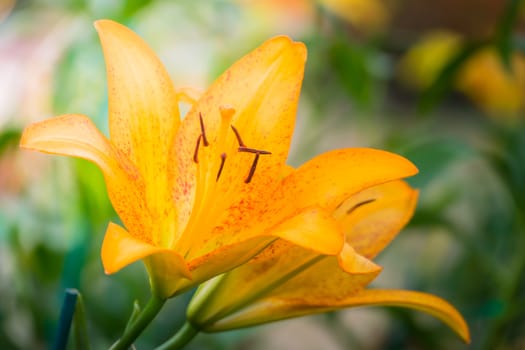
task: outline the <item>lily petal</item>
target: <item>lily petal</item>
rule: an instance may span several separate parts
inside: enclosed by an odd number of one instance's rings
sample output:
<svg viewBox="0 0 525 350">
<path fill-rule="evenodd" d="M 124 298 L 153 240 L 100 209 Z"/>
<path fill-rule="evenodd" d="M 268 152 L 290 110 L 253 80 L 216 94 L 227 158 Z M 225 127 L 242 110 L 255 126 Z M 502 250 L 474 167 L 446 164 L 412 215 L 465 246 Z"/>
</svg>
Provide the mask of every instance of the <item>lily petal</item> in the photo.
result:
<svg viewBox="0 0 525 350">
<path fill-rule="evenodd" d="M 251 326 L 268 322 L 320 312 L 330 311 L 342 307 L 338 304 L 350 295 L 354 295 L 358 293 L 377 276 L 380 271 L 379 267 L 371 262 L 367 264 L 353 264 L 354 273 L 344 272 L 338 265 L 338 258 L 318 256 L 309 262 L 301 272 L 294 276 L 277 271 L 279 270 L 288 271 L 287 265 L 274 264 L 273 267 L 282 277 L 280 281 L 281 285 L 271 290 L 263 289 L 264 293 L 255 294 L 259 296 L 235 308 L 228 308 L 223 305 L 215 306 L 224 308 L 218 312 L 206 304 L 202 311 L 189 309 L 189 315 L 207 321 L 203 324 L 197 324 L 205 330 L 212 332 Z M 247 264 L 227 274 L 217 284 L 225 291 L 238 290 L 241 280 L 251 289 L 255 283 L 261 279 L 255 266 Z M 231 274 L 246 268 L 251 268 L 255 277 L 255 281 L 240 279 L 230 281 L 229 288 L 224 288 Z M 218 314 L 206 319 L 207 313 L 214 311 Z M 363 257 L 357 258 L 348 257 L 344 260 L 354 260 L 367 259 Z M 217 290 L 213 290 L 213 299 L 217 294 Z M 362 269 L 360 272 L 355 268 L 360 265 Z M 223 299 L 223 304 L 228 304 L 227 299 Z M 345 253 L 354 254 L 356 252 L 348 251 Z"/>
<path fill-rule="evenodd" d="M 199 256 L 188 263 L 194 277 L 194 281 L 204 281 L 216 275 L 230 270 L 246 262 L 278 238 L 282 238 L 280 246 L 284 244 L 297 249 L 302 255 L 306 255 L 310 260 L 319 253 L 333 255 L 337 255 L 341 249 L 344 239 L 341 229 L 335 220 L 325 212 L 317 208 L 310 208 L 285 221 L 274 227 L 264 235 L 255 235 L 239 242 L 215 247 L 202 247 L 202 252 L 211 251 L 207 254 L 195 254 Z M 184 283 L 184 280 L 174 289 L 179 290 Z M 270 250 L 276 254 L 275 243 Z M 297 258 L 291 263 L 296 263 L 301 259 Z M 215 240 L 210 240 L 210 244 L 216 244 Z M 292 253 L 288 252 L 285 257 L 290 257 Z M 257 256 L 258 261 L 261 261 L 261 256 Z M 267 282 L 269 279 L 259 279 Z"/>
<path fill-rule="evenodd" d="M 145 262 L 150 275 L 150 279 L 153 284 L 153 288 L 158 294 L 162 292 L 163 284 L 158 282 L 163 278 L 162 276 L 168 276 L 173 279 L 191 279 L 192 277 L 183 258 L 175 251 L 153 245 L 137 239 L 131 235 L 124 229 L 111 222 L 108 226 L 104 239 L 101 252 L 104 269 L 107 275 L 117 272 L 124 267 L 132 263 L 142 259 L 147 258 Z"/>
<path fill-rule="evenodd" d="M 391 290 L 367 289 L 341 302 L 340 305 L 346 307 L 350 307 L 368 305 L 378 305 L 404 307 L 415 309 L 429 314 L 441 320 L 459 335 L 465 342 L 470 343 L 470 336 L 468 327 L 465 321 L 461 315 L 451 304 L 439 297 L 429 294 L 415 291 L 401 290 Z"/>
<path fill-rule="evenodd" d="M 350 196 L 372 186 L 414 175 L 418 172 L 417 168 L 408 160 L 398 155 L 384 151 L 366 148 L 350 148 L 332 151 L 319 155 L 301 166 L 284 180 L 283 188 L 289 189 L 287 195 L 291 203 L 300 203 L 304 206 L 318 205 L 330 211 L 334 210 L 346 199 Z"/>
<path fill-rule="evenodd" d="M 110 174 L 119 168 L 112 145 L 109 142 L 98 130 L 89 118 L 83 115 L 76 115 L 71 114 L 60 116 L 43 121 L 31 124 L 24 131 L 20 143 L 21 148 L 39 151 L 45 153 L 72 156 L 86 159 L 94 163 L 106 174 Z"/>
<path fill-rule="evenodd" d="M 263 298 L 288 279 L 310 267 L 321 259 L 319 255 L 283 240 L 276 240 L 253 259 L 231 271 L 202 284 L 189 305 L 188 312 L 191 321 L 206 329 L 210 325 L 230 314 L 235 312 L 258 299 Z M 235 290 L 235 296 L 232 297 L 231 290 Z"/>
<path fill-rule="evenodd" d="M 429 294 L 419 292 L 403 290 L 372 290 L 365 290 L 341 300 L 330 300 L 330 303 L 313 304 L 305 303 L 302 299 L 282 298 L 272 298 L 264 299 L 252 304 L 247 308 L 229 316 L 208 327 L 206 331 L 212 332 L 251 326 L 264 323 L 311 314 L 328 312 L 343 308 L 375 305 L 405 307 L 415 309 L 429 314 L 444 322 L 466 342 L 470 343 L 470 336 L 468 327 L 465 321 L 456 309 L 443 299 Z"/>
<path fill-rule="evenodd" d="M 157 156 L 165 162 L 171 148 L 171 143 L 180 124 L 180 118 L 175 89 L 169 76 L 163 65 L 156 55 L 142 39 L 127 27 L 110 20 L 97 20 L 94 25 L 98 32 L 105 57 L 108 83 L 110 136 L 113 143 L 133 160 L 135 164 L 144 166 L 155 160 L 153 156 Z M 140 168 L 145 174 L 158 169 Z"/>
<path fill-rule="evenodd" d="M 313 208 L 307 208 L 300 212 L 269 228 L 265 223 L 259 223 L 259 227 L 246 227 L 244 231 L 237 236 L 241 241 L 249 240 L 258 236 L 280 238 L 299 246 L 321 254 L 336 255 L 341 251 L 344 241 L 344 237 L 341 228 L 334 218 L 323 210 L 315 207 Z M 208 241 L 200 245 L 194 252 L 196 257 L 219 248 L 220 242 L 216 241 L 222 237 L 222 228 L 216 228 L 213 232 L 216 238 Z M 260 232 L 260 227 L 266 227 L 266 231 Z M 234 240 L 228 244 L 235 244 Z"/>
<path fill-rule="evenodd" d="M 236 223 L 253 218 L 254 212 L 247 215 L 246 211 L 262 207 L 261 203 L 267 202 L 276 186 L 287 156 L 294 124 L 306 56 L 304 44 L 294 42 L 286 37 L 276 37 L 266 42 L 237 62 L 214 82 L 184 119 L 175 143 L 178 173 L 182 175 L 174 191 L 174 197 L 177 203 L 197 203 L 198 207 L 193 210 L 186 232 L 191 232 L 191 240 L 195 242 L 213 239 L 210 234 L 212 227 L 206 227 L 206 222 L 227 222 L 239 227 L 247 225 Z M 239 151 L 240 141 L 232 127 L 236 129 L 243 143 L 250 148 L 272 152 L 260 156 L 254 175 L 248 181 L 250 169 L 253 165 L 255 154 Z M 197 152 L 195 147 L 203 128 L 205 132 L 208 146 L 201 145 Z M 182 238 L 178 245 L 182 252 L 190 249 L 188 239 Z M 186 221 L 190 217 L 188 207 Z M 196 233 L 203 235 L 199 238 Z"/>
<path fill-rule="evenodd" d="M 217 275 L 228 271 L 249 260 L 269 245 L 276 238 L 270 237 L 258 237 L 236 244 L 223 246 L 213 252 L 192 260 L 187 263 L 192 276 L 191 280 L 185 279 L 177 279 L 172 276 L 166 275 L 164 279 L 160 283 L 163 287 L 163 292 L 166 297 L 171 297 L 180 294 L 197 285 Z"/>
<path fill-rule="evenodd" d="M 341 233 L 341 229 L 333 217 L 323 210 L 315 208 L 307 209 L 271 229 L 270 234 L 283 239 L 294 244 L 311 250 L 321 254 L 336 255 L 340 252 L 344 242 L 344 237 Z"/>
<path fill-rule="evenodd" d="M 176 89 L 176 92 L 178 100 L 182 102 L 185 102 L 191 105 L 194 105 L 202 95 L 202 91 L 199 90 L 192 87 L 187 86 L 185 87 L 181 87 Z"/>
<path fill-rule="evenodd" d="M 264 303 L 264 300 L 277 298 L 294 299 L 300 300 L 306 304 L 328 303 L 332 299 L 341 299 L 362 289 L 376 277 L 380 270 L 378 266 L 357 254 L 349 247 L 343 251 L 339 259 L 324 256 L 279 239 L 250 261 L 224 275 L 203 284 L 199 289 L 188 308 L 188 315 L 192 322 L 206 330 L 217 322 L 222 324 L 221 319 L 233 320 L 228 316 L 234 314 L 243 318 L 248 317 L 243 313 L 251 311 L 251 304 Z M 253 317 L 265 319 L 269 315 L 264 315 L 262 310 L 258 310 L 259 314 Z M 343 271 L 339 265 L 342 261 L 347 272 Z M 231 290 L 235 290 L 235 297 L 231 295 Z M 278 317 L 287 317 L 283 315 Z"/>
<path fill-rule="evenodd" d="M 247 236 L 255 234 L 254 230 L 264 228 L 264 225 L 272 225 L 274 218 L 292 217 L 302 210 L 317 205 L 328 212 L 332 212 L 351 196 L 367 188 L 416 174 L 418 169 L 409 161 L 398 155 L 379 150 L 363 148 L 353 148 L 332 151 L 323 154 L 306 163 L 293 172 L 289 167 L 281 168 L 281 173 L 288 173 L 275 192 L 270 192 L 271 198 L 266 194 L 259 193 L 259 198 L 254 198 L 255 203 L 262 198 L 273 204 L 271 206 L 259 205 L 261 213 L 250 212 L 242 215 L 238 212 L 234 212 L 240 219 L 236 221 L 227 216 L 225 220 L 229 222 L 231 237 L 235 237 L 235 233 Z M 316 250 L 316 245 L 320 237 L 313 235 L 311 240 L 303 240 L 302 245 L 306 248 Z M 250 223 L 242 221 L 244 217 L 253 219 L 259 217 L 257 226 L 252 228 Z M 231 225 L 232 220 L 236 225 L 244 225 L 240 226 Z"/>
<path fill-rule="evenodd" d="M 150 212 L 171 214 L 174 209 L 171 203 L 171 180 L 176 174 L 168 174 L 168 164 L 174 161 L 170 156 L 174 139 L 180 124 L 177 95 L 169 75 L 160 61 L 144 41 L 128 28 L 110 20 L 100 20 L 94 23 L 101 41 L 106 64 L 108 85 L 109 119 L 110 137 L 113 144 L 133 161 L 147 184 L 145 196 Z M 169 236 L 171 227 L 163 227 L 158 231 L 165 231 L 161 234 Z M 159 241 L 158 233 L 153 233 L 154 240 Z"/>
<path fill-rule="evenodd" d="M 358 253 L 351 245 L 346 242 L 345 241 L 343 249 L 338 256 L 338 262 L 341 268 L 346 272 L 350 274 L 357 275 L 369 275 L 365 278 L 375 278 L 379 272 L 383 269 L 372 261 Z M 372 280 L 363 283 L 363 285 L 367 284 Z"/>
<path fill-rule="evenodd" d="M 334 212 L 334 217 L 338 219 L 345 232 L 347 242 L 360 254 L 369 258 L 373 258 L 390 243 L 412 216 L 417 203 L 418 191 L 411 188 L 406 182 L 400 180 L 386 183 L 366 189 L 352 196 L 341 204 Z"/>
<path fill-rule="evenodd" d="M 340 299 L 353 294 L 361 290 L 373 280 L 377 277 L 381 270 L 381 267 L 356 253 L 347 243 L 345 247 L 338 258 L 321 256 L 318 262 L 291 278 L 267 295 L 268 298 L 276 297 L 283 298 L 299 299 L 308 304 L 321 304 Z"/>
<path fill-rule="evenodd" d="M 144 215 L 146 210 L 142 195 L 144 186 L 139 172 L 127 158 L 112 146 L 110 142 L 102 135 L 88 117 L 81 115 L 64 115 L 33 124 L 25 129 L 20 142 L 21 147 L 46 153 L 72 156 L 88 160 L 96 164 L 103 171 L 109 196 L 114 207 L 126 226 L 133 229 L 132 234 L 137 238 L 147 241 L 148 239 L 144 233 L 149 220 L 148 216 Z"/>
</svg>

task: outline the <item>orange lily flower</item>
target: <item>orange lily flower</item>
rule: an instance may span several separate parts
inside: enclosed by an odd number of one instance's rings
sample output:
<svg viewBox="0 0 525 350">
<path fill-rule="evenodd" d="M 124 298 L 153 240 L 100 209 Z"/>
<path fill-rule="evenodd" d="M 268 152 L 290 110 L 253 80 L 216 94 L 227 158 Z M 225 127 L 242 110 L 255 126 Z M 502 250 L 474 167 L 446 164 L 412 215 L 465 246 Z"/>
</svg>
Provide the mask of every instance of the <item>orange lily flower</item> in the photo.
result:
<svg viewBox="0 0 525 350">
<path fill-rule="evenodd" d="M 107 70 L 109 101 L 109 139 L 99 132 L 87 116 L 64 115 L 31 125 L 24 132 L 20 147 L 42 152 L 84 158 L 96 164 L 104 174 L 109 197 L 124 226 L 110 223 L 104 238 L 101 255 L 105 272 L 111 274 L 136 261 L 144 260 L 154 293 L 163 298 L 170 297 L 246 262 L 278 238 L 321 254 L 338 255 L 345 239 L 328 211 L 317 205 L 317 197 L 321 196 L 337 200 L 370 186 L 413 175 L 418 171 L 408 160 L 390 153 L 372 149 L 351 149 L 335 151 L 320 156 L 290 174 L 285 164 L 292 134 L 306 57 L 305 46 L 286 37 L 273 38 L 237 62 L 223 74 L 197 99 L 174 87 L 168 73 L 150 48 L 128 28 L 106 19 L 95 23 L 103 48 Z M 190 101 L 193 106 L 181 122 L 178 101 Z"/>
<path fill-rule="evenodd" d="M 189 305 L 187 315 L 190 322 L 196 329 L 211 332 L 227 330 L 310 314 L 330 311 L 342 308 L 369 305 L 405 306 L 428 313 L 442 320 L 468 342 L 469 332 L 467 325 L 456 309 L 442 299 L 432 295 L 414 291 L 369 289 L 364 288 L 380 273 L 381 268 L 370 260 L 378 254 L 410 219 L 416 206 L 417 192 L 403 181 L 398 180 L 369 188 L 351 196 L 331 211 L 345 234 L 345 246 L 337 257 L 322 255 L 280 240 L 276 241 L 269 247 L 246 264 L 201 285 Z"/>
</svg>

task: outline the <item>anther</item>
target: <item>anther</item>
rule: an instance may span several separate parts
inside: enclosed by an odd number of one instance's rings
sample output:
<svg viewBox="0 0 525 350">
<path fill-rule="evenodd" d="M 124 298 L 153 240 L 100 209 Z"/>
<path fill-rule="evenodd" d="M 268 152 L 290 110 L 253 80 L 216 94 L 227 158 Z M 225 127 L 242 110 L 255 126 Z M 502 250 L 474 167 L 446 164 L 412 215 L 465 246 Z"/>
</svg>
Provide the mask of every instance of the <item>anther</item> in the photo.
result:
<svg viewBox="0 0 525 350">
<path fill-rule="evenodd" d="M 204 124 L 202 116 L 202 113 L 199 112 L 199 117 L 201 132 L 202 137 L 204 146 L 208 146 L 209 144 L 207 139 L 206 136 Z"/>
<path fill-rule="evenodd" d="M 250 183 L 254 175 L 256 168 L 260 155 L 267 155 L 271 154 L 271 152 L 248 147 L 243 142 L 239 132 L 233 125 L 230 125 L 237 139 L 239 145 L 238 152 L 252 153 L 256 155 L 255 156 L 246 179 L 243 181 L 246 183 Z"/>
<path fill-rule="evenodd" d="M 231 127 L 233 131 L 234 132 L 239 144 L 239 148 L 246 148 L 246 146 L 243 142 L 241 137 L 237 129 L 236 129 L 232 124 Z"/>
<path fill-rule="evenodd" d="M 272 154 L 271 152 L 263 150 L 260 150 L 252 148 L 242 146 L 238 148 L 239 153 L 240 152 L 244 152 L 248 153 L 261 154 L 263 155 L 268 154 Z"/>
<path fill-rule="evenodd" d="M 252 179 L 255 172 L 256 168 L 259 158 L 260 154 L 258 153 L 256 153 L 255 157 L 250 169 L 249 173 L 244 182 L 249 184 Z"/>
<path fill-rule="evenodd" d="M 201 138 L 202 140 L 202 133 L 198 138 L 196 144 L 194 153 L 193 158 L 194 162 L 197 163 L 198 163 L 198 154 Z"/>
<path fill-rule="evenodd" d="M 374 202 L 375 200 L 377 200 L 372 198 L 359 203 L 353 206 L 346 211 L 347 216 L 348 215 L 355 211 L 358 208 L 364 205 Z"/>
<path fill-rule="evenodd" d="M 218 181 L 222 172 L 225 162 L 227 155 L 226 153 L 222 153 L 221 156 L 221 164 L 220 164 L 218 172 L 216 178 L 216 182 Z"/>
</svg>

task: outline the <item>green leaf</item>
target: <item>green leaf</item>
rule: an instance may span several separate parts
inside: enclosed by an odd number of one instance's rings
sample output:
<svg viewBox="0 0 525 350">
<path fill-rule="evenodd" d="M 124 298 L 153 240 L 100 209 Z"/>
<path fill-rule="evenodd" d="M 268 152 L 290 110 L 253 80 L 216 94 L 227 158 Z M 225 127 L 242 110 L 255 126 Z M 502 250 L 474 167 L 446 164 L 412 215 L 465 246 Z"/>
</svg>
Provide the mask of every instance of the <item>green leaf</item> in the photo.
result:
<svg viewBox="0 0 525 350">
<path fill-rule="evenodd" d="M 411 160 L 419 169 L 419 174 L 407 180 L 416 188 L 422 188 L 438 177 L 455 162 L 465 157 L 472 155 L 475 152 L 468 145 L 455 139 L 442 138 L 428 141 L 418 142 L 408 146 L 399 152 L 404 156 Z"/>
<path fill-rule="evenodd" d="M 372 77 L 368 66 L 369 58 L 369 54 L 366 48 L 356 46 L 342 40 L 336 40 L 330 48 L 329 53 L 330 64 L 343 87 L 346 91 L 360 107 L 366 107 L 370 105 L 372 94 Z"/>
<path fill-rule="evenodd" d="M 126 0 L 128 1 L 124 1 L 121 5 L 121 10 L 118 16 L 120 20 L 121 21 L 125 21 L 128 19 L 132 17 L 143 9 L 147 7 L 152 4 L 153 0 Z"/>
<path fill-rule="evenodd" d="M 85 312 L 85 307 L 83 299 L 81 294 L 77 290 L 77 303 L 75 308 L 75 312 L 73 322 L 73 333 L 75 345 L 75 349 L 80 350 L 90 350 L 89 337 L 87 332 L 87 328 Z"/>
<path fill-rule="evenodd" d="M 501 60 L 503 64 L 510 73 L 512 69 L 511 60 L 513 49 L 513 32 L 520 15 L 520 8 L 523 3 L 523 0 L 509 0 L 506 10 L 502 17 L 498 28 L 497 43 L 496 43 Z"/>
<path fill-rule="evenodd" d="M 4 153 L 7 149 L 17 144 L 18 144 L 19 140 L 21 136 L 21 132 L 20 130 L 12 129 L 7 129 L 5 130 L 0 132 L 0 155 Z"/>
</svg>

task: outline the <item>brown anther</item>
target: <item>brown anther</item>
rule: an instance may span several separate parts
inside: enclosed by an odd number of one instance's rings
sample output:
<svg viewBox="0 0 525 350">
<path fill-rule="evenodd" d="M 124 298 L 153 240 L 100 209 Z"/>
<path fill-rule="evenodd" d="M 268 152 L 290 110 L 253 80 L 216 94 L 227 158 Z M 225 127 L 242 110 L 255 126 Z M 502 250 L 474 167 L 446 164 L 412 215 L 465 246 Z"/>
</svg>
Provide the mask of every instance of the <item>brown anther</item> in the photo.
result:
<svg viewBox="0 0 525 350">
<path fill-rule="evenodd" d="M 252 153 L 256 155 L 255 156 L 251 166 L 248 174 L 244 182 L 246 183 L 250 183 L 254 175 L 259 158 L 260 155 L 266 155 L 271 154 L 271 152 L 248 147 L 243 142 L 239 132 L 233 125 L 230 125 L 237 139 L 239 145 L 238 152 Z"/>
<path fill-rule="evenodd" d="M 249 152 L 255 154 L 254 160 L 250 168 L 249 174 L 248 175 L 245 180 L 245 183 L 249 183 L 252 179 L 254 175 L 259 158 L 260 155 L 264 155 L 271 154 L 271 152 L 259 150 L 254 150 L 254 152 Z"/>
<path fill-rule="evenodd" d="M 348 215 L 355 211 L 358 208 L 364 205 L 374 202 L 375 200 L 377 200 L 372 198 L 359 203 L 353 206 L 346 211 L 347 216 Z"/>
<path fill-rule="evenodd" d="M 202 140 L 202 133 L 198 138 L 196 144 L 194 153 L 193 157 L 193 161 L 196 163 L 198 163 L 198 154 L 201 138 Z"/>
<path fill-rule="evenodd" d="M 245 149 L 246 145 L 243 142 L 241 137 L 237 129 L 232 125 L 231 126 L 231 127 L 233 131 L 234 132 L 239 144 L 239 147 L 242 148 L 244 147 Z"/>
<path fill-rule="evenodd" d="M 216 181 L 218 181 L 222 172 L 225 162 L 227 155 L 226 153 L 222 153 L 221 156 L 221 163 L 216 177 Z"/>
<path fill-rule="evenodd" d="M 255 148 L 243 147 L 239 147 L 238 150 L 240 152 L 252 153 L 257 154 L 265 155 L 266 154 L 272 154 L 271 152 L 263 150 L 253 149 Z"/>
<path fill-rule="evenodd" d="M 209 143 L 206 137 L 205 129 L 203 120 L 202 115 L 203 114 L 199 112 L 199 120 L 200 122 L 201 134 L 204 146 L 208 146 L 209 144 Z"/>
<path fill-rule="evenodd" d="M 249 173 L 244 182 L 249 184 L 252 179 L 255 172 L 256 168 L 259 158 L 260 154 L 256 152 L 254 160 L 251 166 Z"/>
</svg>

